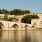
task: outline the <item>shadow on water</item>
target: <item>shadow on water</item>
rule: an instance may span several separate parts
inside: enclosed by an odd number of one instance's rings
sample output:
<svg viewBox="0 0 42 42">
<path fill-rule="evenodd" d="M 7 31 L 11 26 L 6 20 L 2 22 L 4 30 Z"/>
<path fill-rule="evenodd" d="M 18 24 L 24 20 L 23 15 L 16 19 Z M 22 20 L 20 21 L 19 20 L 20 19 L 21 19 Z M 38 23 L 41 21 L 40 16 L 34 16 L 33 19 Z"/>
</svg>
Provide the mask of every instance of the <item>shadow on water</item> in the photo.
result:
<svg viewBox="0 0 42 42">
<path fill-rule="evenodd" d="M 29 35 L 28 31 L 25 31 L 25 38 L 24 42 L 31 42 L 31 35 Z"/>
<path fill-rule="evenodd" d="M 2 35 L 2 31 L 0 29 L 0 42 L 1 42 Z"/>
<path fill-rule="evenodd" d="M 22 39 L 21 42 L 31 42 L 31 35 L 30 32 L 27 31 L 24 31 L 24 37 L 22 37 Z M 23 36 L 23 35 L 22 36 Z"/>
<path fill-rule="evenodd" d="M 14 42 L 21 42 L 21 31 L 14 31 Z"/>
</svg>

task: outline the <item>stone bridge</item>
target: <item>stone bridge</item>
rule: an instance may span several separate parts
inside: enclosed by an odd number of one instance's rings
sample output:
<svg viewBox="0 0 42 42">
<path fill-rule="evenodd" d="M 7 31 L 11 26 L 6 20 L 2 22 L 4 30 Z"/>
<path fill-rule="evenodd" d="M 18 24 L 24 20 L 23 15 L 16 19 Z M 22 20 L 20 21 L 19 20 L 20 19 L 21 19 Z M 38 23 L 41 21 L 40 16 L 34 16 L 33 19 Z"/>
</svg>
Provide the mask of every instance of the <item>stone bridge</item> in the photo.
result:
<svg viewBox="0 0 42 42">
<path fill-rule="evenodd" d="M 0 29 L 5 30 L 27 30 L 27 28 L 31 26 L 31 24 L 19 23 L 15 22 L 5 21 L 0 20 Z"/>
</svg>

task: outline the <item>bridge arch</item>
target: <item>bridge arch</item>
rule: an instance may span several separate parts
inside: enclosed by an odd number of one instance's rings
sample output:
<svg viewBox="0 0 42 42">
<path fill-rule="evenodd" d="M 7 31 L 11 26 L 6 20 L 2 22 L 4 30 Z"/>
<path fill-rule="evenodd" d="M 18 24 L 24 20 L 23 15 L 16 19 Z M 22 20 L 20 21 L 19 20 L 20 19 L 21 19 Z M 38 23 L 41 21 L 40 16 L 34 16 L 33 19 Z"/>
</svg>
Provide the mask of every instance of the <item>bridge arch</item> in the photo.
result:
<svg viewBox="0 0 42 42">
<path fill-rule="evenodd" d="M 14 24 L 12 27 L 16 28 L 15 29 L 19 28 L 18 24 Z"/>
<path fill-rule="evenodd" d="M 1 21 L 0 24 L 0 30 L 3 30 L 4 25 Z"/>
<path fill-rule="evenodd" d="M 28 26 L 27 24 L 24 26 L 25 28 L 26 31 Z"/>
</svg>

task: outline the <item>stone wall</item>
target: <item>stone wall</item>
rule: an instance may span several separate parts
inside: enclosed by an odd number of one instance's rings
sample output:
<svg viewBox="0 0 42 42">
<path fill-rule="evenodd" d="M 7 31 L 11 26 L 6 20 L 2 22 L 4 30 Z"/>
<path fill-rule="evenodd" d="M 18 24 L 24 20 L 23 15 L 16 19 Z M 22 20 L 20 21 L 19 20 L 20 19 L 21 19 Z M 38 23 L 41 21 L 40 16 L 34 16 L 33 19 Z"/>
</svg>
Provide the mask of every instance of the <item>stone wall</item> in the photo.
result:
<svg viewBox="0 0 42 42">
<path fill-rule="evenodd" d="M 0 19 L 0 23 L 4 25 L 1 25 L 2 29 L 5 30 L 26 30 L 31 27 L 31 24 L 21 23 L 15 22 L 5 21 L 1 21 Z"/>
</svg>

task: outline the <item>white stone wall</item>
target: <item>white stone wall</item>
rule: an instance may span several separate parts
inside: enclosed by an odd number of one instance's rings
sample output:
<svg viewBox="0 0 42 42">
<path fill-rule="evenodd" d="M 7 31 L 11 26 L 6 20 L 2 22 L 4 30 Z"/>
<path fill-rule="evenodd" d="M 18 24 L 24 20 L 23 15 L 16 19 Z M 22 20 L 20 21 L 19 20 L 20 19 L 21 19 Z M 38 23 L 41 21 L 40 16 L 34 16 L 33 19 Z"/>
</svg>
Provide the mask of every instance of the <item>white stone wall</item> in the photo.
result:
<svg viewBox="0 0 42 42">
<path fill-rule="evenodd" d="M 13 17 L 13 19 L 15 15 L 8 15 L 8 18 Z"/>
<path fill-rule="evenodd" d="M 38 23 L 38 19 L 32 19 L 31 21 L 32 27 L 33 25 L 36 29 Z M 36 24 L 36 25 L 35 26 L 35 24 Z"/>
<path fill-rule="evenodd" d="M 42 18 L 38 18 L 40 19 L 33 19 L 31 20 L 31 24 L 34 25 L 35 28 L 42 28 Z M 36 26 L 35 24 L 36 22 Z"/>
<path fill-rule="evenodd" d="M 0 19 L 0 21 L 3 25 L 2 29 L 5 30 L 14 30 L 16 28 L 11 27 L 15 24 L 19 25 L 18 26 L 17 30 L 25 30 L 25 24 L 26 25 L 29 27 L 26 27 L 27 29 L 31 27 L 31 24 L 20 23 L 16 22 L 5 21 L 1 21 Z"/>
</svg>

